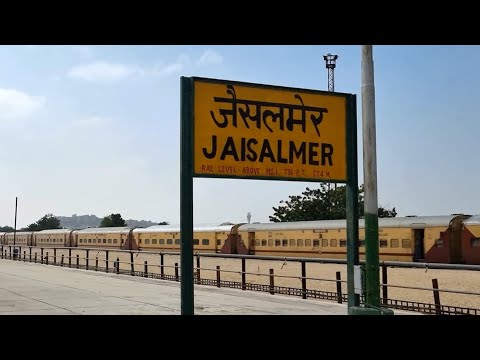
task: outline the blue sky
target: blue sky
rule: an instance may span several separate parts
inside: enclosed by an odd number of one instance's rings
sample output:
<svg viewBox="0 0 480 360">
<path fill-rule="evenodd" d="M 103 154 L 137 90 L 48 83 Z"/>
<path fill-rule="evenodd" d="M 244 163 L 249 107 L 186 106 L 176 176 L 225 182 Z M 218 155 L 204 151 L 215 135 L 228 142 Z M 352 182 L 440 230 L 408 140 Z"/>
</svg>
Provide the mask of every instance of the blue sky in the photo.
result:
<svg viewBox="0 0 480 360">
<path fill-rule="evenodd" d="M 0 46 L 0 159 L 2 166 L 0 181 L 0 225 L 14 225 L 15 196 L 19 197 L 17 228 L 28 225 L 48 213 L 65 216 L 88 214 L 103 216 L 116 212 L 127 218 L 179 223 L 179 168 L 179 135 L 180 76 L 199 76 L 310 89 L 327 90 L 327 75 L 323 55 L 330 52 L 339 55 L 335 72 L 335 91 L 357 94 L 359 183 L 363 183 L 361 116 L 361 46 L 202 46 L 35 46 Z M 377 142 L 378 196 L 380 206 L 395 207 L 399 216 L 461 213 L 478 214 L 479 180 L 480 95 L 480 46 L 412 46 L 374 46 Z M 246 222 L 246 212 L 251 212 L 253 221 L 267 222 L 278 202 L 319 184 L 300 182 L 195 178 L 194 183 L 194 223 Z"/>
</svg>

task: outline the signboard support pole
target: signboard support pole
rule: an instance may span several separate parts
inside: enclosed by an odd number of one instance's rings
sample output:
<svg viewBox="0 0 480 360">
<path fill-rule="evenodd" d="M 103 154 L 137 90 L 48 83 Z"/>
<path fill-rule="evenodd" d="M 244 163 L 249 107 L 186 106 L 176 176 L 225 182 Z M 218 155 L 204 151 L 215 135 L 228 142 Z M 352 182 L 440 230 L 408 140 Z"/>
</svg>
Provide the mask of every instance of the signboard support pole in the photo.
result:
<svg viewBox="0 0 480 360">
<path fill-rule="evenodd" d="M 360 296 L 355 294 L 354 283 L 354 267 L 359 264 L 358 237 L 358 171 L 357 146 L 356 95 L 351 95 L 347 100 L 347 170 L 346 197 L 347 242 L 347 274 L 348 306 L 349 314 L 360 305 Z"/>
<path fill-rule="evenodd" d="M 180 130 L 181 134 L 180 149 L 181 164 L 180 173 L 180 226 L 181 248 L 180 254 L 181 284 L 181 315 L 194 315 L 194 292 L 193 269 L 193 129 L 192 125 L 193 111 L 193 81 L 191 78 L 181 77 L 181 119 Z"/>
</svg>

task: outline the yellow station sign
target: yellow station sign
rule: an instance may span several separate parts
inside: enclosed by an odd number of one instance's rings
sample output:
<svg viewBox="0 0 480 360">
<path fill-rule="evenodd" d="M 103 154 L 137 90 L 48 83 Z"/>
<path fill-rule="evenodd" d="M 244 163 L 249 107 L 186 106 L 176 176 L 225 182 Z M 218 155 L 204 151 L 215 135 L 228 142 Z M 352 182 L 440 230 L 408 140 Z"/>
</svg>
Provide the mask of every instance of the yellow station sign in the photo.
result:
<svg viewBox="0 0 480 360">
<path fill-rule="evenodd" d="M 195 78 L 193 107 L 194 123 L 194 177 L 205 177 L 249 178 L 310 181 L 334 181 L 345 182 L 347 178 L 347 113 L 346 98 L 340 94 L 269 86 L 202 79 Z"/>
</svg>

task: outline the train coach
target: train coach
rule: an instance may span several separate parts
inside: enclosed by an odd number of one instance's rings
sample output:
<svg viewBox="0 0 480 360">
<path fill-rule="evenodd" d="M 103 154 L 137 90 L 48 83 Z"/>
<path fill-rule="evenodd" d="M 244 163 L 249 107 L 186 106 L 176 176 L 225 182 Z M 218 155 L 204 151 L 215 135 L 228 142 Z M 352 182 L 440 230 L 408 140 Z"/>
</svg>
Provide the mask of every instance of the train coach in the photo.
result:
<svg viewBox="0 0 480 360">
<path fill-rule="evenodd" d="M 463 224 L 462 250 L 463 262 L 467 264 L 471 264 L 480 265 L 480 215 L 475 215 L 464 221 Z"/>
<path fill-rule="evenodd" d="M 464 215 L 451 215 L 449 216 L 435 216 L 384 218 L 379 218 L 379 252 L 380 260 L 391 261 L 417 261 L 449 263 L 462 263 L 462 222 L 470 216 Z M 243 253 L 254 255 L 316 257 L 345 259 L 347 242 L 346 220 L 322 220 L 320 221 L 308 221 L 276 223 L 244 224 L 238 227 L 237 249 L 243 249 Z M 359 252 L 361 260 L 365 258 L 365 228 L 364 219 L 359 219 Z"/>
</svg>

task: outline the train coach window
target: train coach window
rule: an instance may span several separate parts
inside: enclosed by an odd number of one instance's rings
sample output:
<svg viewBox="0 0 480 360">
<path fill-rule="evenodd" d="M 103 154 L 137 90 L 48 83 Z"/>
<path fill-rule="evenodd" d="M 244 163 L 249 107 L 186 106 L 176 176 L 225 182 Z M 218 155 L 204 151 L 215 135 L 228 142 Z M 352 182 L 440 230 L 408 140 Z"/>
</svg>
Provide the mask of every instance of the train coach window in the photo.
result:
<svg viewBox="0 0 480 360">
<path fill-rule="evenodd" d="M 268 239 L 268 246 L 271 247 L 273 246 L 273 239 Z"/>
<path fill-rule="evenodd" d="M 444 243 L 443 239 L 436 239 L 435 242 L 435 246 L 438 248 L 442 248 L 444 247 Z"/>
<path fill-rule="evenodd" d="M 329 241 L 328 239 L 322 239 L 322 247 L 328 247 Z"/>
<path fill-rule="evenodd" d="M 262 239 L 261 244 L 261 246 L 267 246 L 267 240 L 266 239 Z"/>
<path fill-rule="evenodd" d="M 319 247 L 320 245 L 320 240 L 316 239 L 314 239 L 313 242 L 313 246 L 315 247 Z"/>
<path fill-rule="evenodd" d="M 216 241 L 217 246 L 221 246 L 221 241 L 222 240 L 218 239 Z"/>
<path fill-rule="evenodd" d="M 173 239 L 167 239 L 167 244 L 169 245 L 173 244 Z"/>
<path fill-rule="evenodd" d="M 474 247 L 480 247 L 480 238 L 471 238 L 471 246 Z"/>
<path fill-rule="evenodd" d="M 209 245 L 209 239 L 202 239 L 202 245 Z"/>
<path fill-rule="evenodd" d="M 330 247 L 336 247 L 337 245 L 337 240 L 335 239 L 331 239 L 330 242 Z"/>
<path fill-rule="evenodd" d="M 361 239 L 359 239 L 359 246 L 361 247 L 365 247 L 365 240 Z"/>
<path fill-rule="evenodd" d="M 181 239 L 175 239 L 175 245 L 180 245 L 181 243 Z"/>
<path fill-rule="evenodd" d="M 199 239 L 193 239 L 193 245 L 199 245 Z"/>
<path fill-rule="evenodd" d="M 398 248 L 399 246 L 399 240 L 397 239 L 391 239 L 390 242 L 390 246 L 393 248 Z"/>
<path fill-rule="evenodd" d="M 305 239 L 305 246 L 307 247 L 311 246 L 311 239 Z"/>
<path fill-rule="evenodd" d="M 103 244 L 106 244 L 106 239 L 103 239 Z"/>
<path fill-rule="evenodd" d="M 157 239 L 152 239 L 152 244 L 155 245 L 157 244 Z"/>
<path fill-rule="evenodd" d="M 111 244 L 112 243 L 112 239 L 108 239 L 108 243 Z"/>
<path fill-rule="evenodd" d="M 346 240 L 342 239 L 339 241 L 339 246 L 342 247 L 346 247 Z"/>
<path fill-rule="evenodd" d="M 260 246 L 260 241 L 261 240 L 257 239 L 255 241 L 255 246 Z"/>
<path fill-rule="evenodd" d="M 150 244 L 150 239 L 145 239 L 145 244 Z"/>
<path fill-rule="evenodd" d="M 113 239 L 113 243 L 116 244 L 117 244 L 118 240 L 117 239 Z"/>
<path fill-rule="evenodd" d="M 288 246 L 288 240 L 287 239 L 283 239 L 282 242 L 282 246 Z"/>
<path fill-rule="evenodd" d="M 296 243 L 295 239 L 290 239 L 290 246 L 294 247 Z"/>
<path fill-rule="evenodd" d="M 402 248 L 411 248 L 411 243 L 410 239 L 402 239 Z"/>
<path fill-rule="evenodd" d="M 92 243 L 92 239 L 88 239 L 88 243 Z"/>
<path fill-rule="evenodd" d="M 379 247 L 388 247 L 388 244 L 386 239 L 380 239 L 379 243 Z"/>
<path fill-rule="evenodd" d="M 279 239 L 275 239 L 275 246 L 280 246 L 281 243 Z"/>
<path fill-rule="evenodd" d="M 165 244 L 165 240 L 163 239 L 159 239 L 159 244 L 161 245 Z"/>
</svg>

